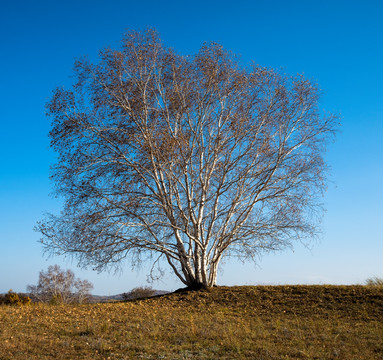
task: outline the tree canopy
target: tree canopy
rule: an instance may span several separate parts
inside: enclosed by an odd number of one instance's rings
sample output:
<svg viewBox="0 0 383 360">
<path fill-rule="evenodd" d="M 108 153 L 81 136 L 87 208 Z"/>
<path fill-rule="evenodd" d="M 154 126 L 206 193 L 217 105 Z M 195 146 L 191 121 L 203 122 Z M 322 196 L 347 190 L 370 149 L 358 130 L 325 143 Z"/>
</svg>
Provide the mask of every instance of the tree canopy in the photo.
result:
<svg viewBox="0 0 383 360">
<path fill-rule="evenodd" d="M 144 32 L 129 32 L 124 36 L 120 50 L 106 49 L 100 52 L 99 62 L 93 63 L 84 58 L 77 61 L 74 68 L 75 83 L 71 89 L 57 88 L 46 108 L 52 120 L 51 143 L 59 158 L 52 173 L 57 194 L 66 200 L 60 216 L 50 215 L 38 225 L 46 250 L 58 254 L 74 254 L 82 264 L 101 270 L 128 257 L 134 265 L 147 258 L 154 263 L 161 257 L 166 261 L 179 279 L 188 286 L 211 286 L 216 283 L 218 266 L 224 256 L 236 256 L 251 260 L 261 252 L 283 249 L 294 241 L 315 236 L 323 210 L 320 199 L 326 187 L 327 168 L 323 157 L 326 145 L 336 130 L 338 118 L 331 114 L 327 115 L 318 107 L 319 91 L 317 85 L 301 76 L 289 76 L 278 71 L 254 65 L 243 66 L 236 56 L 215 43 L 205 43 L 195 56 L 182 56 L 162 43 L 156 31 L 148 30 Z"/>
</svg>

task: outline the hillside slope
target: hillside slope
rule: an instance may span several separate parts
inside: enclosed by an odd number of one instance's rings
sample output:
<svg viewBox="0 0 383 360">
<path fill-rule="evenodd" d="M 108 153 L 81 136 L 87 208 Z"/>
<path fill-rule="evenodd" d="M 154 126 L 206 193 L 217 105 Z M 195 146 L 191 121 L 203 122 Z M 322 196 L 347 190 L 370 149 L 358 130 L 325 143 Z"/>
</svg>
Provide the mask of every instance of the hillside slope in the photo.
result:
<svg viewBox="0 0 383 360">
<path fill-rule="evenodd" d="M 0 359 L 134 359 L 289 359 L 361 359 L 383 359 L 383 288 L 359 286 L 251 286 L 245 287 L 218 287 L 206 291 L 173 293 L 154 298 L 115 303 L 57 306 L 39 304 L 22 307 L 0 306 Z"/>
</svg>

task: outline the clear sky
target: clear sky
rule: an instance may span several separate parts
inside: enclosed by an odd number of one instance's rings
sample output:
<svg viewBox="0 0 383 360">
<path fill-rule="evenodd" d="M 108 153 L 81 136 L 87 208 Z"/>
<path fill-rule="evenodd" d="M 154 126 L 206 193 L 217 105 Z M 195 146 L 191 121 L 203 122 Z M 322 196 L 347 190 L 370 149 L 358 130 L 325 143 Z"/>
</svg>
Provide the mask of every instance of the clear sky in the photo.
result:
<svg viewBox="0 0 383 360">
<path fill-rule="evenodd" d="M 49 180 L 49 168 L 56 156 L 49 148 L 48 132 L 50 125 L 43 109 L 55 86 L 69 85 L 74 58 L 85 55 L 95 59 L 99 50 L 107 46 L 116 47 L 126 29 L 143 30 L 149 26 L 157 29 L 166 45 L 185 55 L 195 53 L 204 41 L 216 41 L 241 56 L 244 63 L 252 61 L 265 66 L 280 68 L 291 74 L 302 73 L 318 82 L 323 92 L 320 107 L 342 115 L 342 127 L 335 143 L 330 146 L 326 159 L 332 168 L 331 182 L 324 201 L 327 210 L 323 223 L 324 236 L 309 249 L 297 244 L 295 250 L 264 256 L 256 266 L 249 264 L 244 265 L 231 261 L 223 266 L 217 283 L 222 285 L 307 283 L 356 284 L 372 276 L 383 276 L 383 153 L 382 149 L 383 115 L 383 2 L 379 0 L 319 0 L 301 0 L 198 1 L 64 0 L 14 1 L 1 2 L 0 19 L 1 41 L 0 76 L 0 292 L 25 290 L 27 284 L 36 284 L 39 271 L 55 263 L 75 271 L 76 275 L 94 282 L 94 294 L 116 294 L 146 283 L 145 268 L 138 272 L 132 272 L 128 263 L 121 274 L 101 274 L 77 268 L 76 264 L 62 258 L 47 258 L 43 256 L 38 234 L 32 229 L 45 212 L 60 212 L 60 200 L 48 196 L 53 187 Z M 158 289 L 174 290 L 183 285 L 170 273 L 160 282 L 152 285 Z"/>
</svg>

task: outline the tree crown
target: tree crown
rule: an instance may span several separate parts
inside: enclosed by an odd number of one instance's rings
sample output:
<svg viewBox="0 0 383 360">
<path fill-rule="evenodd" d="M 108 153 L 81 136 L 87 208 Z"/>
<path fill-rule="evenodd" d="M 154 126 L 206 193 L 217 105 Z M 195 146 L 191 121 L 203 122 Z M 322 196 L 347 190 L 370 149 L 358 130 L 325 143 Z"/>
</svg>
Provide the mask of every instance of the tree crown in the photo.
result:
<svg viewBox="0 0 383 360">
<path fill-rule="evenodd" d="M 336 130 L 337 116 L 322 114 L 318 106 L 318 86 L 301 76 L 288 76 L 277 71 L 258 66 L 242 67 L 235 56 L 215 43 L 204 44 L 195 56 L 185 57 L 164 46 L 155 31 L 149 30 L 143 33 L 131 32 L 126 35 L 119 50 L 107 49 L 101 52 L 99 63 L 93 64 L 82 58 L 75 63 L 76 82 L 71 90 L 57 89 L 47 107 L 52 120 L 51 142 L 60 157 L 52 175 L 59 194 L 65 197 L 63 215 L 49 217 L 39 225 L 43 243 L 50 252 L 75 254 L 83 264 L 101 269 L 128 256 L 136 263 L 145 255 L 163 257 L 181 281 L 188 285 L 199 283 L 212 286 L 216 281 L 217 268 L 222 257 L 232 255 L 251 258 L 263 251 L 282 249 L 294 240 L 316 235 L 321 208 L 319 199 L 325 189 L 327 168 L 323 156 L 326 144 Z"/>
</svg>

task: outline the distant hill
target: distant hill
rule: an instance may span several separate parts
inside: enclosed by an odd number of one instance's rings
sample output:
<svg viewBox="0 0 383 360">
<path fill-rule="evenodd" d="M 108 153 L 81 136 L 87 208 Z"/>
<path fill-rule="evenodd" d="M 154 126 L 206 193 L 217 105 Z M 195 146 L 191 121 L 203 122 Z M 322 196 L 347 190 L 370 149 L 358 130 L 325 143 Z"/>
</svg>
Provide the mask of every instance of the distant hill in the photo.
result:
<svg viewBox="0 0 383 360">
<path fill-rule="evenodd" d="M 125 300 L 123 293 L 119 294 L 107 296 L 101 295 L 91 295 L 89 303 L 99 303 L 110 302 L 121 301 Z M 170 291 L 161 290 L 154 290 L 154 294 L 153 297 L 168 294 L 169 292 Z"/>
<path fill-rule="evenodd" d="M 119 294 L 107 296 L 103 295 L 90 295 L 89 302 L 92 303 L 99 303 L 114 302 L 126 300 L 123 293 Z M 161 290 L 154 290 L 154 294 L 150 297 L 153 297 L 167 294 L 171 293 L 169 291 Z M 38 302 L 38 301 L 32 294 L 28 293 L 18 293 L 19 296 L 23 295 L 24 296 L 29 296 L 32 300 L 34 302 Z M 7 293 L 0 293 L 0 296 L 3 296 Z M 133 297 L 132 300 L 134 299 Z"/>
</svg>

